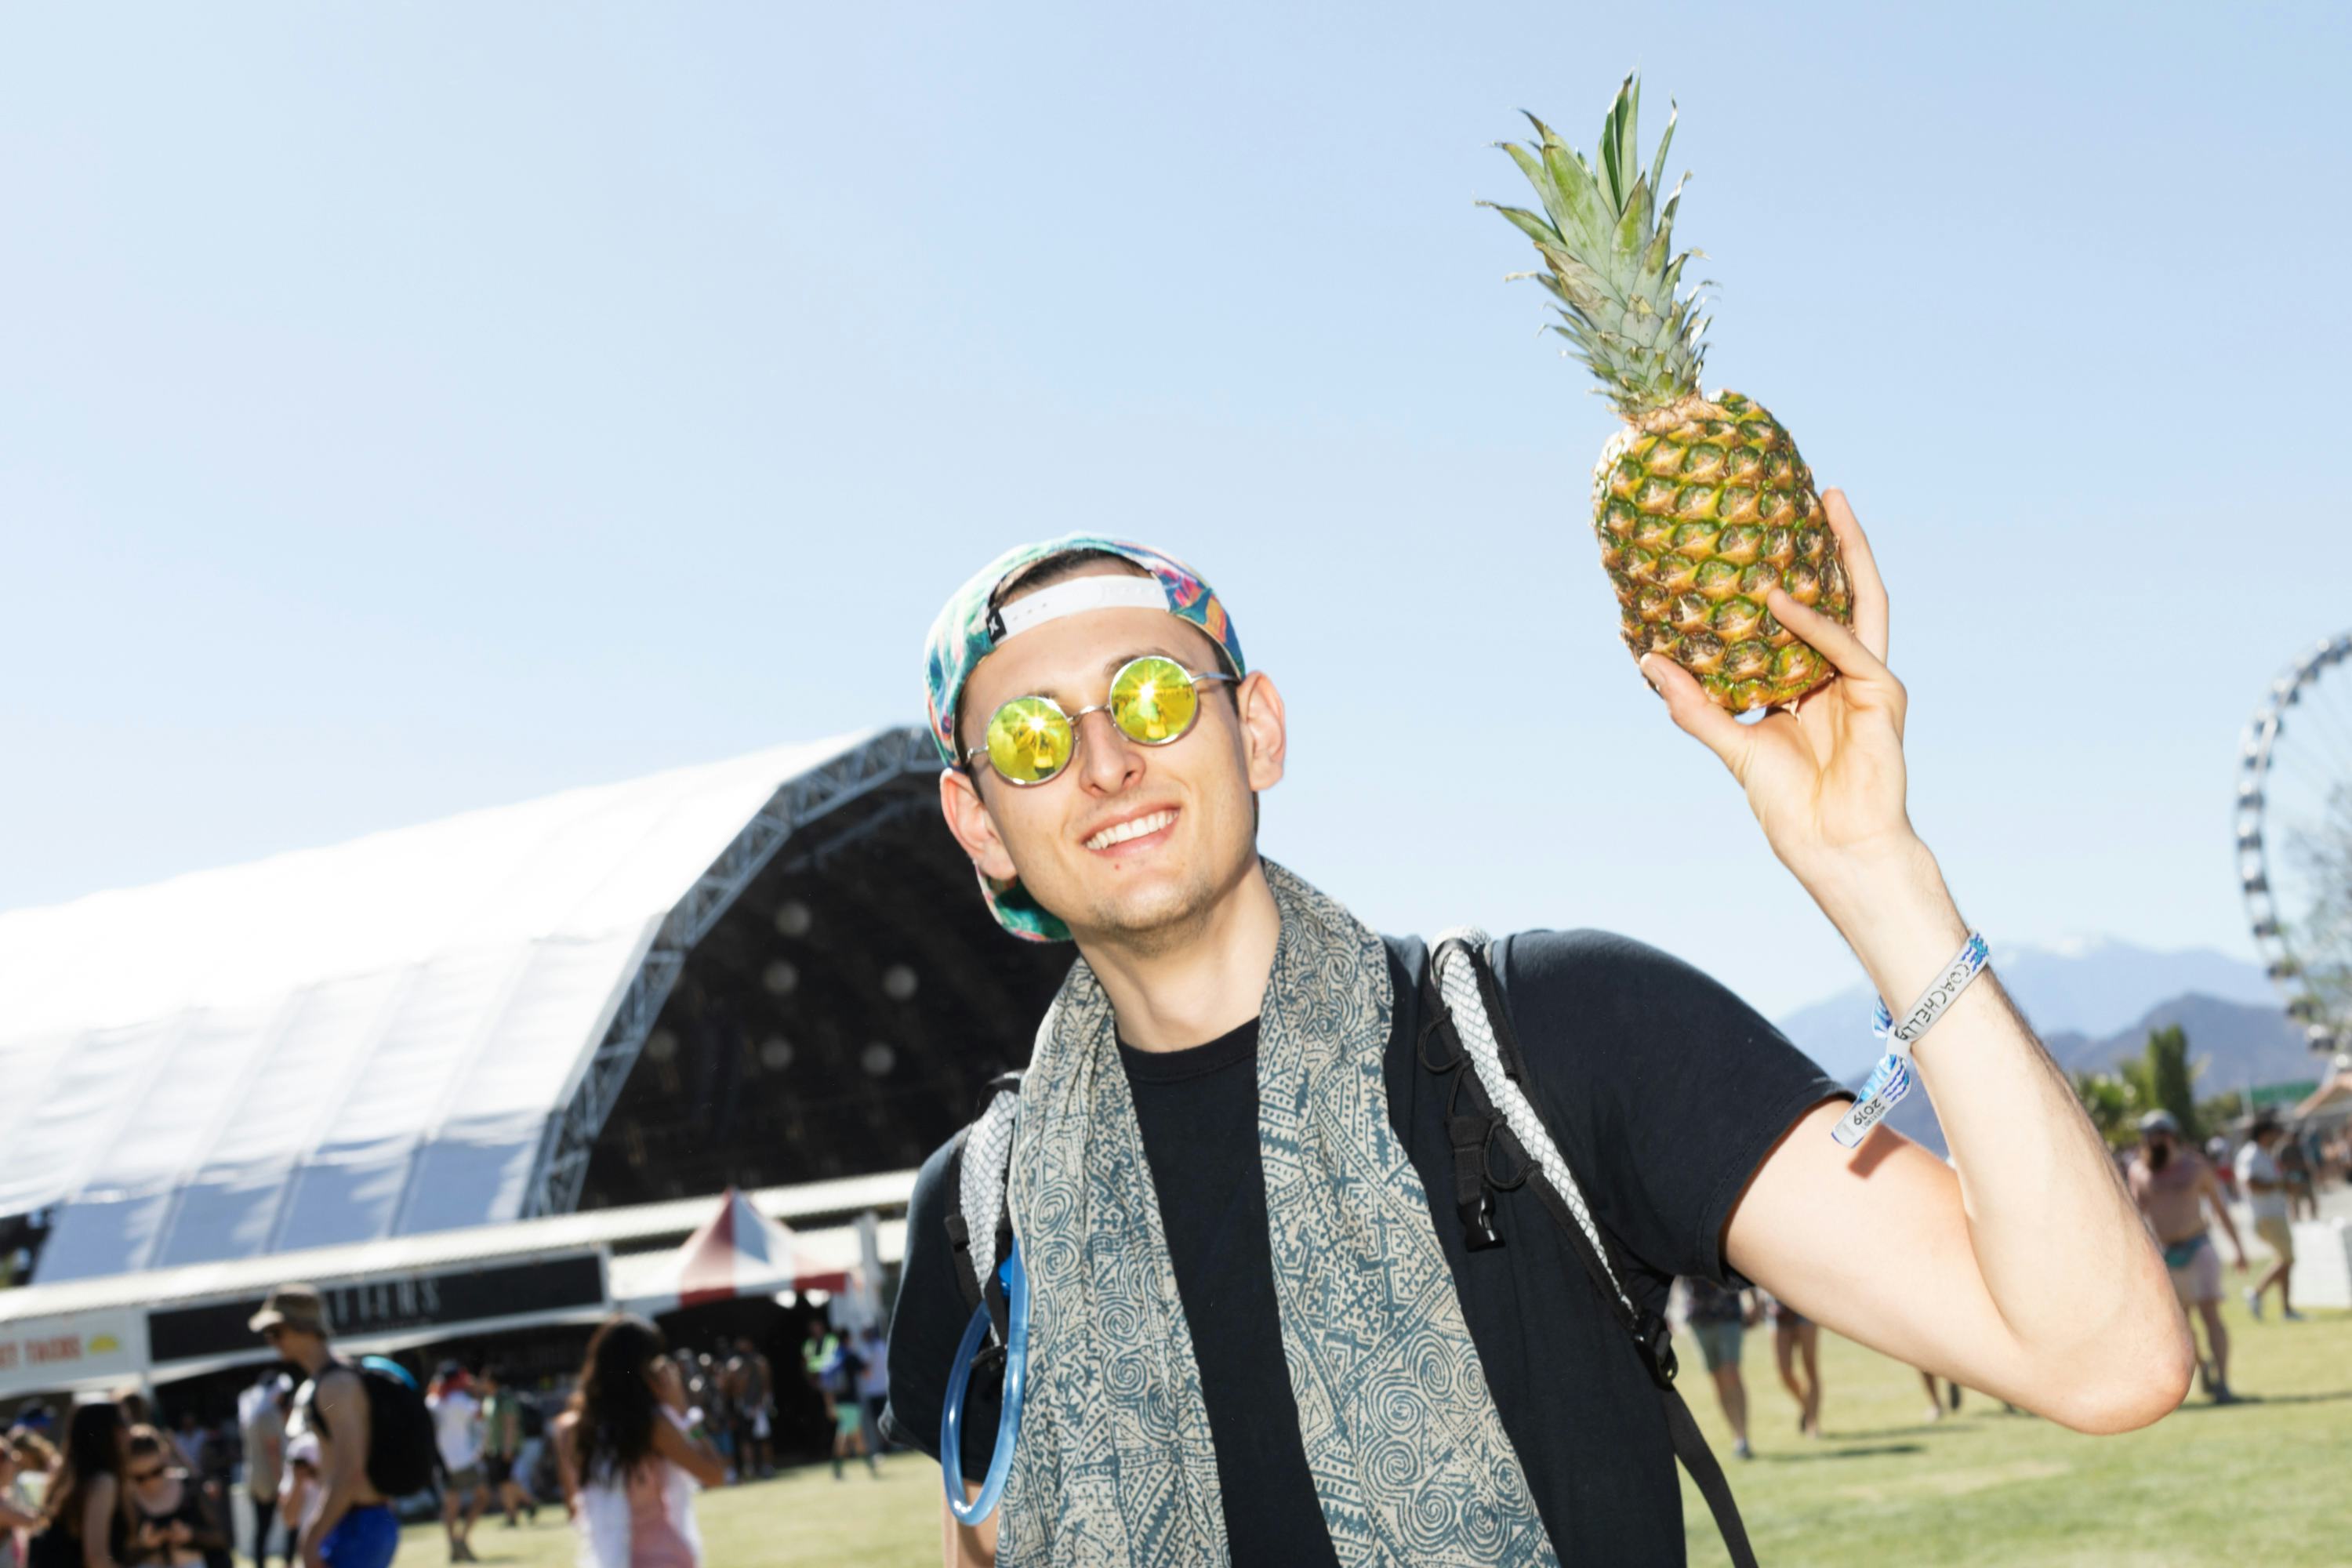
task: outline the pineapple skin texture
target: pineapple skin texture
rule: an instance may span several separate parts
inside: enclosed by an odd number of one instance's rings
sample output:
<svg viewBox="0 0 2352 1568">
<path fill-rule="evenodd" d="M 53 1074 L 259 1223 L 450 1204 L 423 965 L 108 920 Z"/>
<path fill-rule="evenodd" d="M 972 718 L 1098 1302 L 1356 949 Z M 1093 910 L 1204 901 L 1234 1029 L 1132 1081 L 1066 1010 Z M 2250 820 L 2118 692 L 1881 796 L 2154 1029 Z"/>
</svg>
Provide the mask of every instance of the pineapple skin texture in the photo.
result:
<svg viewBox="0 0 2352 1568">
<path fill-rule="evenodd" d="M 1604 565 L 1621 606 L 1623 639 L 1636 659 L 1654 651 L 1671 657 L 1695 675 L 1716 704 L 1736 714 L 1791 703 L 1835 677 L 1830 662 L 1780 623 L 1764 605 L 1775 582 L 1799 602 L 1851 626 L 1853 588 L 1809 469 L 1785 428 L 1761 405 L 1737 393 L 1721 391 L 1710 397 L 1695 393 L 1639 416 L 1609 441 L 1594 471 L 1594 522 Z"/>
</svg>

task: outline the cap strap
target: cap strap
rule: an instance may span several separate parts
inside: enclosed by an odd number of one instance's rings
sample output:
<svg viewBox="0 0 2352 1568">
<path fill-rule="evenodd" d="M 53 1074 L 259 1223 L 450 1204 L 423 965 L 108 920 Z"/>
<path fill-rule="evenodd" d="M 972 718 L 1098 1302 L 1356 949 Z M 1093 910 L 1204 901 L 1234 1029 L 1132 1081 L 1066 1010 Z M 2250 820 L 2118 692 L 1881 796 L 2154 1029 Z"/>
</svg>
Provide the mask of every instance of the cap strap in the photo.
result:
<svg viewBox="0 0 2352 1568">
<path fill-rule="evenodd" d="M 1139 608 L 1166 611 L 1170 608 L 1167 590 L 1157 578 L 1125 575 L 1090 575 L 1065 580 L 991 613 L 988 630 L 994 643 L 1058 618 L 1103 608 Z"/>
</svg>

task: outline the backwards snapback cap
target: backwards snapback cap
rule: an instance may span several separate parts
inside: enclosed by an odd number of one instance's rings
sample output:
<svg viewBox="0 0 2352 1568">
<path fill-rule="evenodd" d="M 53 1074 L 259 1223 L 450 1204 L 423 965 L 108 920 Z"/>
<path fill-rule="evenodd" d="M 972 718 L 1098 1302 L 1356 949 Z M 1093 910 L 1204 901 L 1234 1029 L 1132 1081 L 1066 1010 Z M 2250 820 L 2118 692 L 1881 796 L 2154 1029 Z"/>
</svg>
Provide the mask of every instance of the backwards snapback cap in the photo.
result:
<svg viewBox="0 0 2352 1568">
<path fill-rule="evenodd" d="M 1216 646 L 1227 672 L 1238 679 L 1248 674 L 1241 644 L 1221 602 L 1196 573 L 1177 560 L 1143 545 L 1076 532 L 1059 539 L 1016 547 L 990 563 L 950 596 L 929 632 L 927 648 L 928 704 L 931 731 L 946 766 L 961 768 L 955 729 L 961 698 L 973 668 L 1006 639 L 1050 621 L 1101 608 L 1131 607 L 1163 609 L 1203 631 Z M 1070 935 L 1066 924 L 1030 898 L 1016 880 L 1000 882 L 981 874 L 982 895 L 997 922 L 1017 936 L 1034 941 L 1066 941 Z M 1055 558 L 1080 552 L 1113 556 L 1140 568 L 1148 576 L 1097 575 L 1066 579 L 1008 605 L 998 603 L 1008 584 L 1025 570 Z"/>
</svg>

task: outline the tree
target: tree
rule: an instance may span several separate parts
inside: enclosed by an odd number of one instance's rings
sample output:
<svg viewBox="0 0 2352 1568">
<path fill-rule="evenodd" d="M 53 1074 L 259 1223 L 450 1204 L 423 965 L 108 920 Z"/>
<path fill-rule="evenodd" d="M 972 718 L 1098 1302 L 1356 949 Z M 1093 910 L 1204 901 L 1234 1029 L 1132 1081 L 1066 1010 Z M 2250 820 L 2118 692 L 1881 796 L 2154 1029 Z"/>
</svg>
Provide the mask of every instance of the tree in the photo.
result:
<svg viewBox="0 0 2352 1568">
<path fill-rule="evenodd" d="M 2199 1119 L 2193 1085 L 2199 1068 L 2189 1062 L 2186 1031 L 2176 1024 L 2151 1031 L 2146 1045 L 2140 1088 L 2145 1104 L 2169 1111 L 2179 1125 L 2183 1137 L 2194 1142 L 2203 1137 Z"/>
<path fill-rule="evenodd" d="M 2100 1135 L 2112 1146 L 2136 1142 L 2139 1117 L 2159 1108 L 2172 1113 L 2187 1140 L 2198 1141 L 2208 1120 L 2227 1120 L 2202 1116 L 2195 1099 L 2194 1082 L 2205 1064 L 2189 1062 L 2186 1032 L 2177 1024 L 2151 1031 L 2141 1056 L 2120 1060 L 2113 1073 L 2074 1072 L 2068 1076 L 2077 1098 Z"/>
<path fill-rule="evenodd" d="M 2232 1089 L 2201 1099 L 2197 1107 L 2200 1122 L 2209 1136 L 2219 1132 L 2245 1115 L 2248 1109 L 2243 1092 Z"/>
<path fill-rule="evenodd" d="M 2137 1139 L 2137 1121 L 2143 1109 L 2134 1084 L 2122 1076 L 2079 1071 L 2070 1074 L 2070 1081 L 2090 1121 L 2104 1141 L 2112 1146 L 2122 1146 Z"/>
</svg>

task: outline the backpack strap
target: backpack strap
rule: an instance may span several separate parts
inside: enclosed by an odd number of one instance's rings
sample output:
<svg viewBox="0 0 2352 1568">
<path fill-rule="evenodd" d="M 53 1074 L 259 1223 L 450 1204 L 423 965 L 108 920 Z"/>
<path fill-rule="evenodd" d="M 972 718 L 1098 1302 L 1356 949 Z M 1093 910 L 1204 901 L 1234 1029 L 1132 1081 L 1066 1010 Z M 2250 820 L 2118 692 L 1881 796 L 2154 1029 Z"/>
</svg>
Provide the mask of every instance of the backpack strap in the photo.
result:
<svg viewBox="0 0 2352 1568">
<path fill-rule="evenodd" d="M 1736 1568 L 1755 1568 L 1755 1558 L 1726 1479 L 1674 1381 L 1678 1368 L 1667 1323 L 1628 1294 L 1606 1236 L 1594 1219 L 1578 1181 L 1525 1089 L 1528 1074 L 1488 955 L 1489 939 L 1476 928 L 1456 928 L 1433 943 L 1423 984 L 1423 1026 L 1419 1047 L 1423 1067 L 1443 1075 L 1459 1070 L 1449 1104 L 1448 1129 L 1455 1157 L 1455 1196 L 1465 1228 L 1465 1245 L 1475 1251 L 1503 1244 L 1493 1224 L 1493 1192 L 1528 1184 L 1560 1226 L 1589 1279 L 1626 1336 L 1661 1394 L 1674 1451 L 1706 1500 Z M 1497 1144 L 1516 1169 L 1507 1182 L 1492 1170 Z"/>
<path fill-rule="evenodd" d="M 982 1113 L 959 1135 L 958 1167 L 946 1224 L 955 1265 L 955 1277 L 968 1311 L 987 1305 L 992 1324 L 992 1349 L 1001 1351 L 1009 1333 L 1009 1305 L 997 1273 L 999 1263 L 1011 1252 L 1012 1232 L 1006 1188 L 1022 1074 L 1014 1070 L 1001 1075 L 985 1086 Z"/>
</svg>

